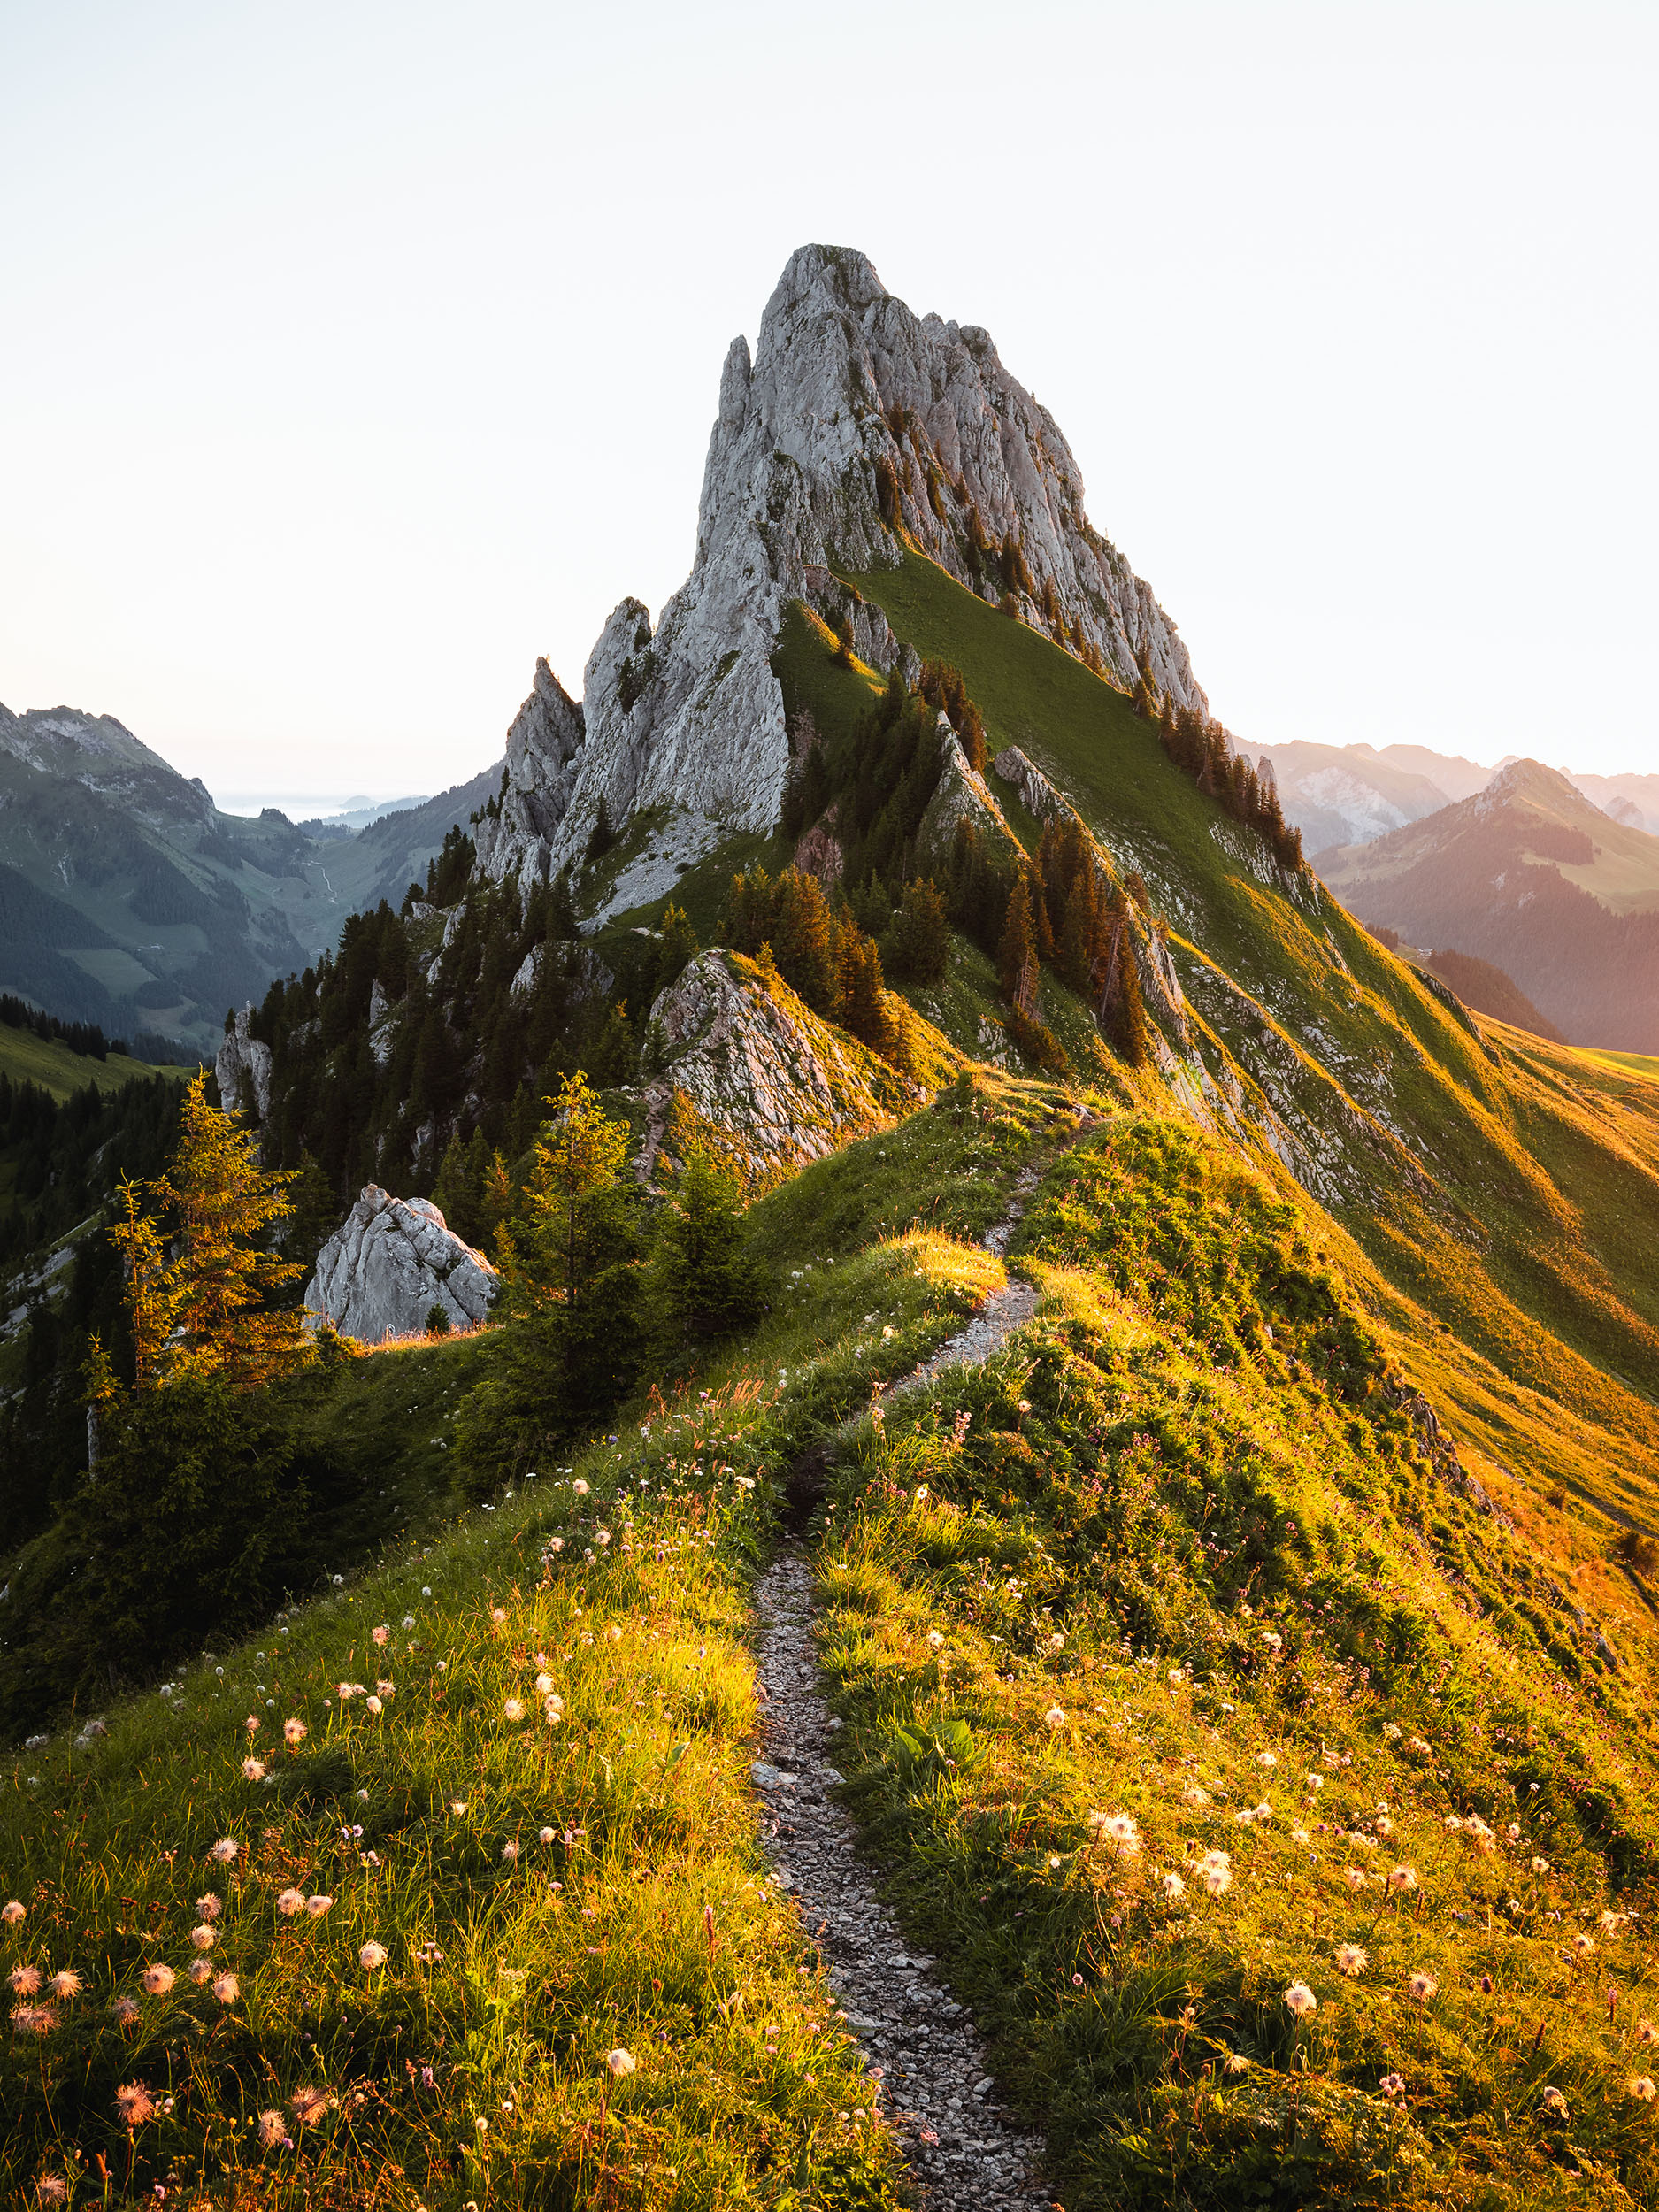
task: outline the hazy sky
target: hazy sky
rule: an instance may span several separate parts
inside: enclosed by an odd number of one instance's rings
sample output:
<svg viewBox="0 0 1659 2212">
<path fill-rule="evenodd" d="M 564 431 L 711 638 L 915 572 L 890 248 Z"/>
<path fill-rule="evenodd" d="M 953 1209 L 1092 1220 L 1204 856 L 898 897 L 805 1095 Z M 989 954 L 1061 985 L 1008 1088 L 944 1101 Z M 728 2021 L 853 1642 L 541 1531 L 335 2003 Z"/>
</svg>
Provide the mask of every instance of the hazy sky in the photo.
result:
<svg viewBox="0 0 1659 2212">
<path fill-rule="evenodd" d="M 1178 620 L 1214 709 L 1245 741 L 1412 740 L 1494 759 L 1515 750 L 1589 769 L 1659 768 L 1650 662 L 1659 580 L 1655 526 L 1658 6 L 1504 5 L 1004 4 L 525 6 L 0 0 L 0 700 L 110 711 L 222 797 L 289 800 L 440 788 L 490 762 L 543 650 L 572 689 L 606 613 L 627 592 L 657 607 L 685 577 L 724 348 L 759 314 L 790 250 L 809 238 L 859 246 L 911 305 L 988 326 L 1010 366 L 1056 414 L 1083 467 L 1092 512 Z"/>
</svg>

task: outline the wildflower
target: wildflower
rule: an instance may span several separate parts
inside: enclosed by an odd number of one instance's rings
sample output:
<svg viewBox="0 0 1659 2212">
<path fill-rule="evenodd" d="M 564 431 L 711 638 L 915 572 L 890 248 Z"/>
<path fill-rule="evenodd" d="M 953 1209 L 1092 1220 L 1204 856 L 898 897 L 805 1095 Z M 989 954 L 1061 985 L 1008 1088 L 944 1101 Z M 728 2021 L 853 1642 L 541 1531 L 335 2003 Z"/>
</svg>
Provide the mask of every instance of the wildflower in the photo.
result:
<svg viewBox="0 0 1659 2212">
<path fill-rule="evenodd" d="M 51 2006 L 27 2007 L 16 2008 L 12 2016 L 15 2031 L 19 2033 L 32 2033 L 43 2036 L 51 2032 L 58 2025 L 58 2015 Z"/>
<path fill-rule="evenodd" d="M 1653 2101 L 1655 2096 L 1655 2084 L 1652 2077 L 1638 2076 L 1631 2078 L 1627 2085 L 1629 2095 L 1645 2102 Z"/>
<path fill-rule="evenodd" d="M 1302 1982 L 1294 1982 L 1285 1992 L 1286 2004 L 1298 2020 L 1306 2017 L 1317 2008 L 1317 2001 L 1311 1991 Z"/>
<path fill-rule="evenodd" d="M 506 1610 L 503 1608 L 497 1607 L 492 1610 L 492 1619 L 496 1624 L 503 1624 L 507 1618 Z"/>
<path fill-rule="evenodd" d="M 1350 1889 L 1357 1892 L 1363 1889 L 1367 1885 L 1367 1877 L 1363 1870 L 1352 1867 L 1345 1869 L 1345 1878 Z"/>
<path fill-rule="evenodd" d="M 1619 1915 L 1609 1910 L 1604 1910 L 1600 1916 L 1598 1924 L 1604 1935 L 1611 1935 L 1622 1925 L 1626 1916 Z"/>
<path fill-rule="evenodd" d="M 1549 1863 L 1540 1856 L 1534 1856 L 1531 1863 L 1531 1869 L 1534 1875 L 1543 1875 L 1548 1871 Z"/>
<path fill-rule="evenodd" d="M 545 1847 L 552 1844 L 556 1839 L 556 1831 L 550 1827 L 543 1827 L 539 1832 L 539 1842 Z"/>
<path fill-rule="evenodd" d="M 1171 1903 L 1179 1902 L 1185 1894 L 1185 1884 L 1181 1875 L 1171 1870 L 1163 1876 L 1163 1887 L 1167 1901 Z"/>
<path fill-rule="evenodd" d="M 932 1649 L 937 1650 L 943 1647 L 945 1640 L 943 1634 L 935 1629 L 928 1632 L 926 1641 Z"/>
<path fill-rule="evenodd" d="M 1566 2100 L 1559 2089 L 1552 2085 L 1547 2085 L 1541 2094 L 1540 2101 L 1541 2110 L 1548 2115 L 1564 2121 L 1570 2117 L 1570 2110 Z"/>
<path fill-rule="evenodd" d="M 210 1925 L 202 1923 L 191 1930 L 191 1941 L 195 1947 L 203 1952 L 210 1951 L 216 1939 L 216 1931 Z"/>
<path fill-rule="evenodd" d="M 257 2124 L 257 2139 L 261 2147 L 270 2149 L 286 2139 L 286 2125 L 280 2110 L 268 2109 L 259 2114 Z"/>
<path fill-rule="evenodd" d="M 631 2074 L 636 2070 L 636 2061 L 626 2047 L 619 2047 L 607 2052 L 604 2063 L 613 2078 L 620 2078 Z"/>
<path fill-rule="evenodd" d="M 1409 1893 L 1418 1889 L 1418 1878 L 1414 1868 L 1409 1865 L 1397 1865 L 1388 1876 L 1388 1888 L 1397 1893 Z"/>
<path fill-rule="evenodd" d="M 358 1955 L 360 1964 L 365 1971 L 373 1972 L 383 1968 L 387 1961 L 388 1954 L 384 1947 L 378 1942 L 372 1939 L 362 1946 Z"/>
<path fill-rule="evenodd" d="M 114 2103 L 118 2117 L 128 2129 L 134 2129 L 154 2117 L 156 2108 L 151 2094 L 146 2085 L 135 2080 L 119 2086 L 114 2093 Z"/>
<path fill-rule="evenodd" d="M 1521 1839 L 1522 1832 L 1519 1823 L 1511 1821 L 1508 1825 L 1506 1831 L 1506 1835 L 1510 1841 L 1517 1841 Z"/>
<path fill-rule="evenodd" d="M 1356 1978 L 1364 1971 L 1368 1964 L 1368 1955 L 1363 1947 L 1350 1942 L 1345 1942 L 1337 1946 L 1333 1956 L 1338 1970 L 1346 1976 Z"/>
<path fill-rule="evenodd" d="M 1271 1824 L 1273 1816 L 1271 1804 L 1266 1801 L 1262 1801 L 1253 1809 L 1254 1820 L 1259 1824 Z"/>
<path fill-rule="evenodd" d="M 38 1993 L 42 1984 L 42 1976 L 39 1970 L 32 1965 L 20 1965 L 13 1970 L 8 1978 L 10 1986 L 15 1993 L 20 1996 L 28 1996 Z"/>
<path fill-rule="evenodd" d="M 1182 1793 L 1182 1801 L 1191 1806 L 1201 1807 L 1207 1805 L 1211 1801 L 1210 1793 L 1200 1786 L 1193 1785 L 1186 1787 Z"/>
<path fill-rule="evenodd" d="M 519 1854 L 519 1847 L 516 1839 L 509 1839 L 502 1845 L 501 1856 L 503 1861 L 510 1864 L 516 1863 Z"/>
<path fill-rule="evenodd" d="M 53 2173 L 44 2173 L 37 2177 L 35 2185 L 35 2196 L 38 2203 L 53 2205 L 66 2202 L 69 2186 L 63 2177 Z"/>
<path fill-rule="evenodd" d="M 384 1710 L 383 1701 L 380 1695 L 372 1694 L 365 1699 L 366 1710 L 376 1716 L 381 1715 Z"/>
<path fill-rule="evenodd" d="M 48 1985 L 50 1995 L 60 2002 L 71 2001 L 81 1993 L 83 1985 L 82 1978 L 74 1969 L 62 1969 L 52 1977 Z"/>
<path fill-rule="evenodd" d="M 309 1732 L 306 1724 L 296 1717 L 291 1717 L 283 1724 L 283 1733 L 285 1741 L 290 1747 L 296 1747 L 302 1742 Z"/>
<path fill-rule="evenodd" d="M 449 1801 L 449 1809 L 451 1815 L 457 1817 L 464 1816 L 467 1809 L 467 1801 Z"/>
<path fill-rule="evenodd" d="M 1310 1832 L 1304 1827 L 1298 1825 L 1292 1827 L 1290 1832 L 1293 1840 L 1299 1845 L 1307 1845 L 1311 1841 Z"/>
<path fill-rule="evenodd" d="M 1066 1722 L 1065 1711 L 1056 1706 L 1048 1709 L 1044 1716 L 1044 1724 L 1051 1733 L 1056 1733 L 1064 1728 Z"/>
<path fill-rule="evenodd" d="M 1096 1811 L 1089 1815 L 1088 1824 L 1091 1834 L 1107 1839 L 1127 1856 L 1138 1855 L 1141 1844 L 1141 1835 L 1137 1824 L 1130 1816 L 1121 1812 L 1108 1816 Z"/>
<path fill-rule="evenodd" d="M 0 1910 L 0 1920 L 7 1925 L 14 1925 L 26 1916 L 26 1908 L 17 1900 L 8 1901 Z"/>
<path fill-rule="evenodd" d="M 210 1962 L 204 1958 L 197 1958 L 191 1962 L 187 1970 L 188 1979 L 198 1987 L 208 1982 L 212 1977 L 213 1969 Z"/>
<path fill-rule="evenodd" d="M 1252 2062 L 1244 2054 L 1229 2050 L 1224 2062 L 1225 2071 L 1230 2075 L 1236 2075 L 1248 2070 Z"/>
<path fill-rule="evenodd" d="M 1171 1686 L 1179 1686 L 1184 1684 L 1185 1678 L 1183 1670 L 1179 1667 L 1170 1669 L 1167 1678 Z"/>
<path fill-rule="evenodd" d="M 544 1708 L 545 1719 L 550 1724 L 557 1724 L 563 1719 L 563 1705 L 561 1700 L 556 1696 L 547 1699 Z"/>
<path fill-rule="evenodd" d="M 554 1690 L 554 1681 L 552 1677 L 544 1671 L 536 1675 L 534 1686 L 539 1694 L 545 1696 Z"/>
<path fill-rule="evenodd" d="M 1403 2095 L 1406 2085 L 1402 2077 L 1396 2072 L 1392 2072 L 1382 2077 L 1379 2085 L 1381 2093 L 1386 2098 L 1394 2099 Z"/>
<path fill-rule="evenodd" d="M 1220 1897 L 1232 1885 L 1230 1854 L 1220 1850 L 1211 1850 L 1203 1855 L 1197 1863 L 1196 1870 L 1206 1893 L 1212 1897 Z"/>
<path fill-rule="evenodd" d="M 275 1901 L 277 1909 L 283 1917 L 294 1917 L 305 1909 L 305 1894 L 296 1888 L 289 1887 L 279 1893 Z"/>
<path fill-rule="evenodd" d="M 243 1724 L 245 1729 L 250 1737 L 257 1733 L 261 1724 L 259 1717 L 250 1713 L 246 1718 Z"/>
<path fill-rule="evenodd" d="M 1581 1933 L 1574 1938 L 1571 1947 L 1576 1955 L 1581 1959 L 1588 1955 L 1595 1947 L 1594 1939 L 1587 1933 Z"/>
<path fill-rule="evenodd" d="M 1436 1993 L 1438 1987 L 1437 1980 L 1425 1970 L 1417 1970 L 1409 1977 L 1407 1985 L 1409 1994 L 1415 2001 L 1425 2003 Z"/>
<path fill-rule="evenodd" d="M 208 1922 L 217 1922 L 221 1915 L 223 1908 L 221 1899 L 217 1893 L 209 1892 L 196 1900 L 196 1909 L 202 1919 Z"/>
<path fill-rule="evenodd" d="M 313 2087 L 301 2086 L 288 2100 L 288 2108 L 300 2127 L 314 2126 L 322 2119 L 328 2108 L 328 2099 L 324 2093 Z"/>
<path fill-rule="evenodd" d="M 112 2001 L 111 2008 L 111 2014 L 119 2024 L 124 2028 L 133 2024 L 141 2016 L 141 2008 L 131 1996 L 123 1994 Z"/>
<path fill-rule="evenodd" d="M 314 1918 L 319 1918 L 327 1913 L 334 1901 L 332 1896 L 324 1894 L 313 1894 L 307 1899 L 306 1909 L 308 1915 Z"/>
<path fill-rule="evenodd" d="M 245 1779 L 251 1783 L 258 1783 L 265 1778 L 266 1769 L 260 1760 L 250 1756 L 242 1763 L 241 1770 Z"/>
<path fill-rule="evenodd" d="M 1385 1737 L 1390 1741 L 1398 1741 L 1402 1732 L 1397 1724 L 1390 1721 L 1385 1724 L 1384 1732 Z"/>
<path fill-rule="evenodd" d="M 1645 2018 L 1640 2021 L 1637 2032 L 1637 2039 L 1641 2044 L 1650 2046 L 1659 2042 L 1659 2028 L 1650 2020 Z"/>
<path fill-rule="evenodd" d="M 1263 1751 L 1256 1756 L 1256 1763 L 1264 1770 L 1272 1770 L 1277 1764 L 1276 1755 L 1271 1751 Z"/>
<path fill-rule="evenodd" d="M 229 2006 L 238 2001 L 239 1994 L 239 1985 L 237 1977 L 233 1973 L 227 1971 L 220 1974 L 212 1983 L 212 1993 L 222 2005 Z"/>
<path fill-rule="evenodd" d="M 142 1978 L 142 1985 L 146 1993 L 153 1995 L 165 1995 L 173 1989 L 176 1978 L 173 1969 L 164 1963 L 154 1963 L 146 1968 Z"/>
<path fill-rule="evenodd" d="M 1057 1652 L 1063 1648 L 1066 1640 L 1064 1632 L 1056 1630 L 1049 1635 L 1048 1647 L 1051 1651 Z"/>
<path fill-rule="evenodd" d="M 384 1646 L 388 1642 L 390 1631 L 388 1625 L 381 1624 L 375 1627 L 372 1632 L 373 1640 L 376 1646 Z"/>
<path fill-rule="evenodd" d="M 589 1486 L 586 1480 L 580 1478 L 573 1479 L 572 1486 L 573 1494 L 579 1497 L 589 1494 Z"/>
</svg>

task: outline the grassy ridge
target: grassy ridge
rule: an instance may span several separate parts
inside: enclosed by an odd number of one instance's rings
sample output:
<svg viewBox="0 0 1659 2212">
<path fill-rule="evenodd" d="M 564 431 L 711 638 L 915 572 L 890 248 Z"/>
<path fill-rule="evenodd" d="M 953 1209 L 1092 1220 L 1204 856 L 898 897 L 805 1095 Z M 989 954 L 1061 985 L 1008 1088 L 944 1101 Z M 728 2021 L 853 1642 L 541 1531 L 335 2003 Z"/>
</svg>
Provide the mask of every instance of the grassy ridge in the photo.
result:
<svg viewBox="0 0 1659 2212">
<path fill-rule="evenodd" d="M 820 1563 L 825 1656 L 849 1724 L 851 1791 L 916 1941 L 938 1949 L 995 2036 L 1004 2078 L 1048 2126 L 1067 2206 L 1420 2201 L 1514 2206 L 1653 2200 L 1659 2179 L 1644 2024 L 1659 2008 L 1650 1937 L 1659 1803 L 1624 1697 L 1559 1678 L 1579 1665 L 1509 1578 L 1534 1563 L 1424 1463 L 1381 1387 L 1392 1363 L 1295 1215 L 1176 1125 L 1126 1122 L 1056 1167 L 1021 1241 L 1046 1298 L 1037 1325 L 990 1369 L 944 1376 L 928 1399 L 865 1425 L 836 1479 Z M 1301 1982 L 1316 2002 L 1301 2022 L 1284 1999 Z"/>
</svg>

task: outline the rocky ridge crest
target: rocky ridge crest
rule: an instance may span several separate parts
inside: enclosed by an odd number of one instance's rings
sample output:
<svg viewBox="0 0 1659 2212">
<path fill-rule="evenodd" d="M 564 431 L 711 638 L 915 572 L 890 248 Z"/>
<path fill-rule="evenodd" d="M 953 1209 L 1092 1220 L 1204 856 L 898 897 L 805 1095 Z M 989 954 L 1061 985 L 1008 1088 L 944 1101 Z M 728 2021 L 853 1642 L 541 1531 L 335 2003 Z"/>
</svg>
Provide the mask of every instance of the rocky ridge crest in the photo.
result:
<svg viewBox="0 0 1659 2212">
<path fill-rule="evenodd" d="M 1142 675 L 1179 704 L 1203 705 L 1185 648 L 1150 591 L 1087 519 L 1081 472 L 1053 418 L 1005 369 L 985 330 L 917 314 L 885 289 L 868 258 L 856 251 L 813 244 L 793 255 L 764 314 L 755 356 L 740 336 L 726 357 L 704 475 L 693 572 L 655 626 L 640 601 L 625 599 L 610 618 L 586 665 L 581 706 L 567 698 L 544 660 L 510 736 L 506 787 L 496 815 L 479 825 L 478 864 L 490 879 L 541 880 L 581 855 L 603 799 L 612 824 L 654 805 L 682 818 L 664 842 L 661 884 L 630 871 L 629 895 L 640 899 L 672 889 L 676 864 L 739 831 L 766 832 L 776 823 L 789 755 L 781 692 L 770 664 L 790 598 L 844 597 L 829 572 L 893 564 L 907 539 L 987 599 L 1009 588 L 987 547 L 1018 547 L 1015 598 L 1034 616 L 1039 600 L 1128 688 Z M 899 652 L 885 621 L 866 620 L 857 649 L 885 670 Z"/>
</svg>

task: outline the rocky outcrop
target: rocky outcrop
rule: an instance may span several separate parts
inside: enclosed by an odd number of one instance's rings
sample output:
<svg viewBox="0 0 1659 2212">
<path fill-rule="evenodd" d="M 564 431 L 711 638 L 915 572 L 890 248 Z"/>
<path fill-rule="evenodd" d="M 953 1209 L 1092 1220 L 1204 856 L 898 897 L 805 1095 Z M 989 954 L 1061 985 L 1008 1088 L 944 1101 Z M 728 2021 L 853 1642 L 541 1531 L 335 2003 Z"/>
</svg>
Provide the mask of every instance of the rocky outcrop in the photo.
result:
<svg viewBox="0 0 1659 2212">
<path fill-rule="evenodd" d="M 425 1333 L 434 1307 L 441 1309 L 452 1328 L 469 1328 L 487 1317 L 498 1277 L 489 1261 L 448 1229 L 442 1213 L 426 1199 L 400 1200 L 371 1184 L 321 1250 L 303 1301 L 308 1313 L 329 1323 L 342 1335 L 367 1343 Z"/>
<path fill-rule="evenodd" d="M 216 1056 L 215 1071 L 222 1108 L 229 1115 L 247 1114 L 262 1124 L 269 1110 L 273 1064 L 270 1046 L 250 1034 L 253 1009 L 250 1002 L 236 1013 L 232 1029 L 225 1033 Z"/>
<path fill-rule="evenodd" d="M 641 1171 L 649 1173 L 677 1092 L 701 1125 L 754 1186 L 772 1182 L 782 1173 L 893 1123 L 902 1106 L 920 1102 L 876 1055 L 815 1016 L 781 979 L 739 955 L 713 951 L 699 955 L 657 1000 L 650 1016 L 662 1056 L 661 1072 L 646 1092 L 649 1124 Z"/>
<path fill-rule="evenodd" d="M 941 870 L 949 864 L 958 824 L 964 821 L 1017 859 L 1020 849 L 1018 840 L 985 780 L 972 765 L 958 737 L 944 714 L 940 715 L 941 775 L 918 830 L 916 845 L 918 864 Z"/>
<path fill-rule="evenodd" d="M 833 571 L 892 564 L 907 540 L 988 599 L 1001 596 L 1009 574 L 1028 617 L 1092 654 L 1125 687 L 1143 675 L 1177 703 L 1203 706 L 1183 644 L 1148 588 L 1087 520 L 1081 474 L 1053 418 L 1005 371 L 985 330 L 917 314 L 885 290 L 866 257 L 849 250 L 809 245 L 794 254 L 764 314 L 755 356 L 739 337 L 727 354 L 705 469 L 693 572 L 654 626 L 642 603 L 625 599 L 609 619 L 585 669 L 582 708 L 567 700 L 543 662 L 510 743 L 507 790 L 480 840 L 480 863 L 492 879 L 536 880 L 581 856 L 603 797 L 613 824 L 657 804 L 675 811 L 679 827 L 653 863 L 631 868 L 628 895 L 637 902 L 672 891 L 678 866 L 737 830 L 767 831 L 776 823 L 789 755 L 781 691 L 770 665 L 787 601 L 820 596 Z M 882 616 L 866 609 L 855 643 L 874 665 L 890 666 L 902 651 Z"/>
<path fill-rule="evenodd" d="M 507 733 L 505 779 L 493 813 L 488 809 L 475 833 L 476 863 L 482 873 L 492 880 L 527 872 L 532 880 L 545 870 L 545 857 L 569 806 L 585 734 L 584 710 L 566 695 L 544 657 L 537 660 L 533 689 Z"/>
</svg>

